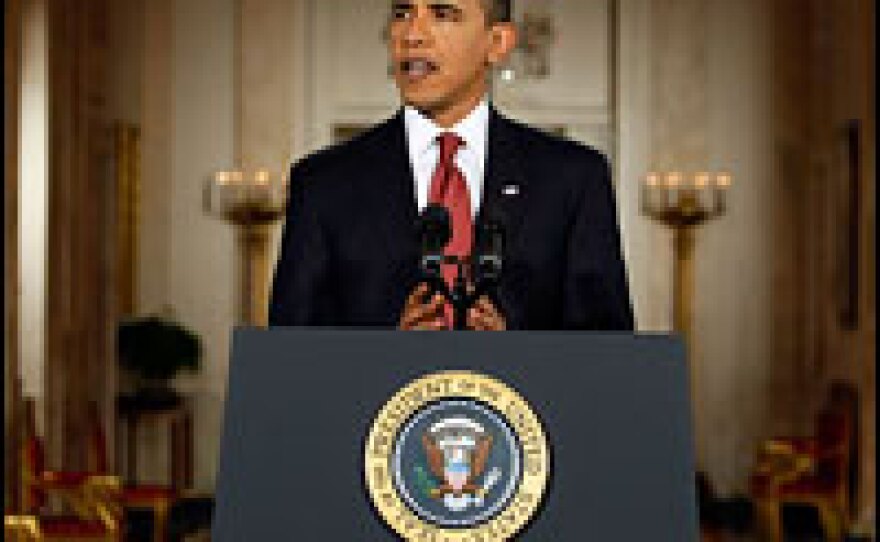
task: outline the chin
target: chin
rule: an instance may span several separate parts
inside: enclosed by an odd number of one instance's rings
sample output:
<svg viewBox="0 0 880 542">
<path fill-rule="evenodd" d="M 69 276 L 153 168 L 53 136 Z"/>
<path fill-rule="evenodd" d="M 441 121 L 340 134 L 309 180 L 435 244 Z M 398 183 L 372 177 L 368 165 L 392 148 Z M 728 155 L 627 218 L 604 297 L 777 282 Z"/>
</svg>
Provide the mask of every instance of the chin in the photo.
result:
<svg viewBox="0 0 880 542">
<path fill-rule="evenodd" d="M 404 103 L 422 111 L 430 112 L 442 109 L 447 102 L 448 101 L 440 97 L 424 95 L 425 94 L 402 94 Z"/>
</svg>

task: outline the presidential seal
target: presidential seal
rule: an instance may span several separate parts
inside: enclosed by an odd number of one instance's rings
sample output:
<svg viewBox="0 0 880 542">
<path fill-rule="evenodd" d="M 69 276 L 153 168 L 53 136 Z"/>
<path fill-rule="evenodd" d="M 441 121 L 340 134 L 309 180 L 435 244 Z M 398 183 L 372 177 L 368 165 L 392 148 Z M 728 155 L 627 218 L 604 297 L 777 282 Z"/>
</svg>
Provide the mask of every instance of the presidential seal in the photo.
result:
<svg viewBox="0 0 880 542">
<path fill-rule="evenodd" d="M 404 539 L 413 541 L 490 542 L 509 539 L 525 526 L 537 510 L 546 488 L 550 465 L 549 447 L 540 421 L 525 399 L 509 386 L 491 377 L 466 371 L 449 371 L 427 375 L 412 382 L 396 393 L 380 410 L 368 435 L 365 448 L 365 475 L 368 492 L 379 514 Z"/>
</svg>

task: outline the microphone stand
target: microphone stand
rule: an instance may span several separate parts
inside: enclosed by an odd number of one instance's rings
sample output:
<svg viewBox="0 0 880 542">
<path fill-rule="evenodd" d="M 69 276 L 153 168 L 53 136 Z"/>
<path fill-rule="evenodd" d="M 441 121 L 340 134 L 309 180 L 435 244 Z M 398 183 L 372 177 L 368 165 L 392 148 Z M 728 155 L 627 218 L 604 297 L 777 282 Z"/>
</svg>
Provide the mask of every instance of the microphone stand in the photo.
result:
<svg viewBox="0 0 880 542">
<path fill-rule="evenodd" d="M 462 258 L 450 256 L 442 256 L 442 263 L 448 265 L 456 265 L 457 269 L 456 277 L 451 290 L 443 279 L 438 266 L 433 266 L 430 271 L 426 272 L 426 280 L 430 287 L 425 299 L 429 300 L 436 293 L 440 293 L 453 308 L 453 330 L 467 330 L 467 312 L 481 296 L 491 293 L 497 284 L 497 275 L 490 273 L 484 275 L 478 272 L 472 291 L 468 291 L 466 275 L 465 271 L 470 267 L 477 267 L 473 264 L 479 261 L 479 257 Z"/>
<path fill-rule="evenodd" d="M 457 272 L 452 293 L 451 300 L 453 308 L 453 330 L 467 330 L 467 312 L 472 304 L 467 291 L 467 284 L 464 276 L 465 262 L 460 259 L 456 258 L 456 262 Z"/>
<path fill-rule="evenodd" d="M 449 213 L 445 207 L 438 205 L 429 205 L 422 214 L 418 223 L 422 245 L 422 257 L 421 261 L 422 281 L 428 283 L 430 289 L 422 302 L 427 303 L 436 293 L 440 293 L 453 309 L 453 330 L 467 330 L 467 312 L 481 296 L 491 293 L 497 286 L 500 279 L 503 259 L 503 227 L 497 220 L 489 220 L 477 226 L 475 250 L 466 258 L 444 255 L 443 250 L 452 236 Z M 442 277 L 442 265 L 455 265 L 457 270 L 456 278 L 450 288 Z M 473 291 L 468 291 L 466 271 L 469 271 L 474 280 Z"/>
</svg>

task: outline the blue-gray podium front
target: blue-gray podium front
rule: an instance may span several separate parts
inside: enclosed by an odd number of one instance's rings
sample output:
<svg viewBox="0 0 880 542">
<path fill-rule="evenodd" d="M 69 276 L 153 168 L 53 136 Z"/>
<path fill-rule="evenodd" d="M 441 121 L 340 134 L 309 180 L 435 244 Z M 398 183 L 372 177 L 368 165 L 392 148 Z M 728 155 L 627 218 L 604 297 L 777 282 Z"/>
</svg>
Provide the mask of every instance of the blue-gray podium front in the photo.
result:
<svg viewBox="0 0 880 542">
<path fill-rule="evenodd" d="M 541 419 L 551 448 L 552 469 L 541 509 L 516 540 L 533 541 L 697 541 L 694 465 L 688 378 L 682 345 L 677 339 L 658 335 L 607 334 L 583 332 L 508 332 L 504 333 L 361 331 L 278 328 L 269 330 L 240 329 L 234 333 L 212 539 L 218 541 L 296 540 L 309 541 L 372 541 L 399 540 L 374 511 L 364 483 L 364 443 L 377 412 L 401 387 L 426 374 L 446 370 L 468 370 L 494 377 L 520 392 Z"/>
</svg>

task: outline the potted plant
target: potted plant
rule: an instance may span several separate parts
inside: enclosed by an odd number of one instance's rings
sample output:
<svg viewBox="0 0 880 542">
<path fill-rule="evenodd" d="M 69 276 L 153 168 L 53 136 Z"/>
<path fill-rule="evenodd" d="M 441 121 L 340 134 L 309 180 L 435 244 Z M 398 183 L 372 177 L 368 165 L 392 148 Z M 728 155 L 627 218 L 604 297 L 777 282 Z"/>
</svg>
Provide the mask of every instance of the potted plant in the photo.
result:
<svg viewBox="0 0 880 542">
<path fill-rule="evenodd" d="M 158 402 L 178 400 L 178 396 L 170 387 L 169 383 L 181 370 L 194 371 L 199 368 L 202 354 L 202 346 L 200 338 L 193 332 L 177 322 L 157 316 L 147 316 L 124 321 L 119 324 L 117 342 L 119 358 L 122 367 L 131 372 L 137 379 L 136 396 Z"/>
</svg>

